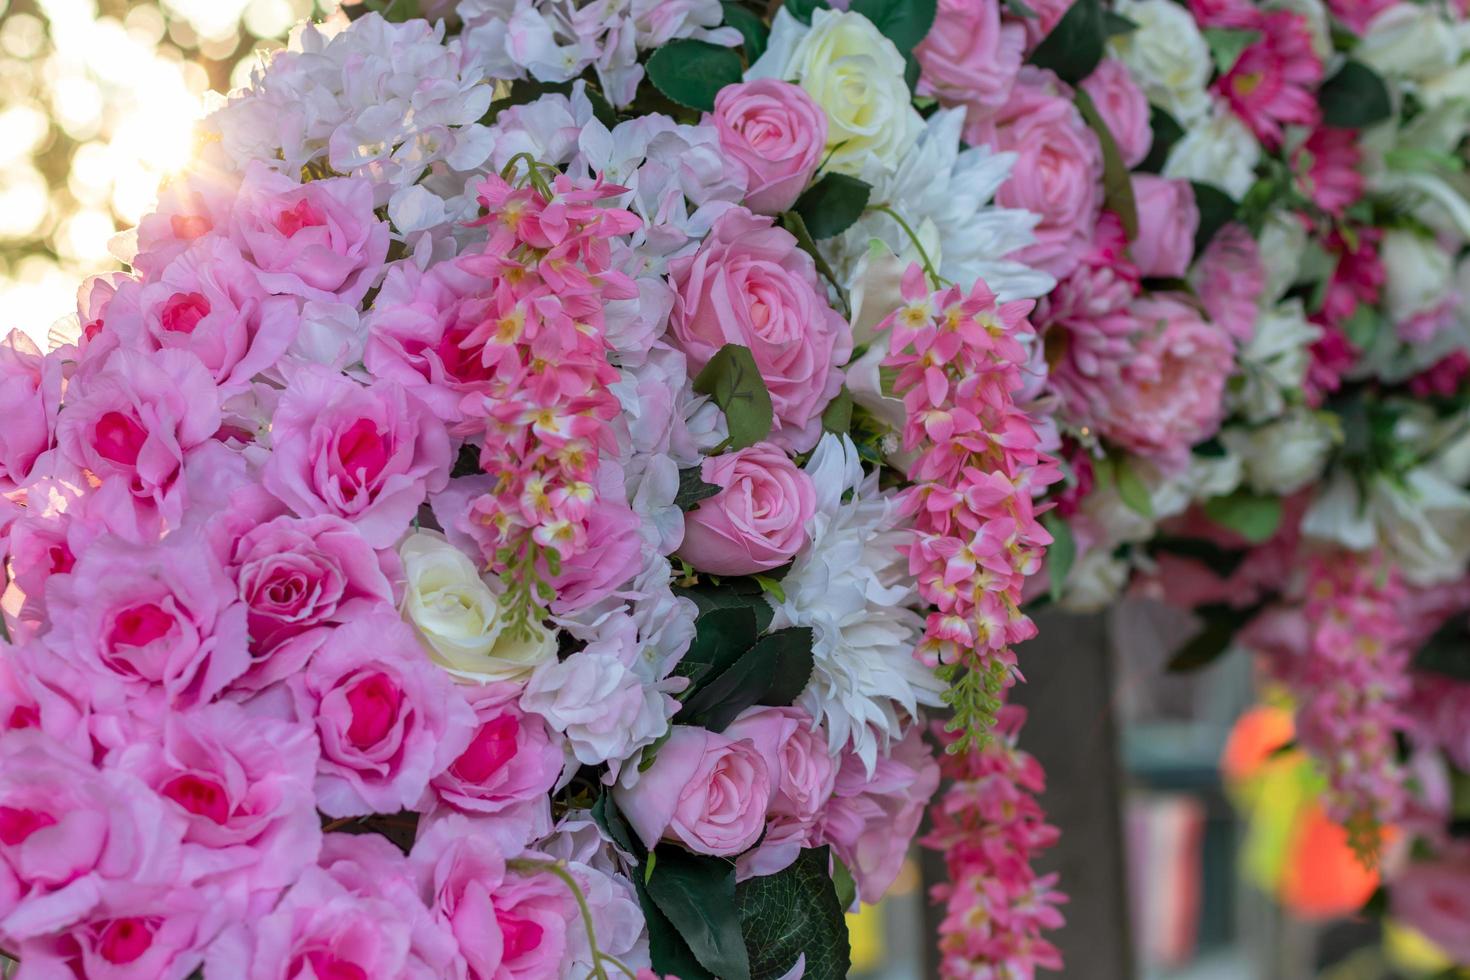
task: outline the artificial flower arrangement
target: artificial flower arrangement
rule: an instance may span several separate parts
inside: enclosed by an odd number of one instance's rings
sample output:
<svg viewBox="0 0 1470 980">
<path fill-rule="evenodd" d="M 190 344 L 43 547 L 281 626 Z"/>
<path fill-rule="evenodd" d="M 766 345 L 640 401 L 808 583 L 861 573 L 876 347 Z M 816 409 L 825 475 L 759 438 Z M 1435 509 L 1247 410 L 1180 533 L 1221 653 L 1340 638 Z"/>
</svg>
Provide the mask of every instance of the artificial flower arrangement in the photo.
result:
<svg viewBox="0 0 1470 980">
<path fill-rule="evenodd" d="M 1041 348 L 1027 317 L 1075 247 L 1027 203 L 1033 126 L 1074 126 L 1079 110 L 1045 81 L 1010 124 L 948 105 L 967 57 L 922 0 L 721 4 L 712 0 L 466 0 L 454 5 L 392 0 L 306 27 L 203 123 L 197 160 L 162 189 L 157 209 L 115 247 L 128 268 L 82 286 L 77 320 L 41 352 L 17 331 L 0 348 L 0 550 L 5 570 L 0 658 L 0 948 L 23 978 L 231 978 L 842 977 L 849 966 L 844 911 L 889 889 L 944 772 L 928 843 L 946 851 L 944 974 L 1023 977 L 1060 960 L 1042 934 L 1060 924 L 1055 878 L 1034 873 L 1029 860 L 1055 838 L 1034 801 L 1043 777 L 1015 740 L 1022 716 L 1001 702 L 1017 674 L 1012 646 L 1034 634 L 1022 593 L 1050 541 L 1037 500 L 1060 476 L 1039 414 Z M 977 40 L 1045 56 L 1044 16 L 996 25 Z"/>
</svg>

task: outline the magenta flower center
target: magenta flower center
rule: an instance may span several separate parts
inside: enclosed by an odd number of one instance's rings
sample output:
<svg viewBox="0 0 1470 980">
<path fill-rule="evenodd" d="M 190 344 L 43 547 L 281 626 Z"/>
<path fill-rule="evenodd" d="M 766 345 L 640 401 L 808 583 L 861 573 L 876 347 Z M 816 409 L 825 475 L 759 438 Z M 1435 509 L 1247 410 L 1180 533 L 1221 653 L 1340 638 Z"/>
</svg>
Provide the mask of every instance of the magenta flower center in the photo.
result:
<svg viewBox="0 0 1470 980">
<path fill-rule="evenodd" d="M 481 784 L 504 766 L 516 754 L 516 739 L 519 729 L 518 721 L 510 715 L 503 715 L 481 725 L 470 744 L 454 763 L 451 770 L 455 776 L 470 783 Z"/>
<path fill-rule="evenodd" d="M 303 228 L 321 226 L 326 224 L 325 217 L 306 200 L 301 200 L 293 207 L 279 214 L 275 222 L 277 230 L 286 237 L 292 237 Z"/>
<path fill-rule="evenodd" d="M 14 808 L 0 805 L 0 842 L 8 846 L 16 846 L 23 842 L 32 834 L 41 829 L 54 825 L 56 820 L 47 813 L 26 808 Z"/>
<path fill-rule="evenodd" d="M 97 452 L 105 458 L 115 463 L 126 466 L 134 465 L 147 438 L 147 433 L 135 420 L 119 412 L 106 412 L 98 421 L 94 429 L 94 445 Z"/>
<path fill-rule="evenodd" d="M 174 618 L 155 604 L 149 603 L 125 609 L 115 618 L 109 640 L 111 647 L 126 646 L 142 647 L 167 635 L 174 626 Z"/>
<path fill-rule="evenodd" d="M 175 777 L 162 787 L 161 794 L 172 800 L 190 813 L 207 818 L 217 824 L 224 824 L 229 817 L 230 807 L 227 795 L 222 785 L 212 777 L 194 773 L 185 773 Z"/>
<path fill-rule="evenodd" d="M 104 959 L 113 964 L 125 964 L 133 962 L 143 955 L 152 944 L 153 930 L 149 923 L 142 919 L 134 918 L 124 918 L 111 921 L 105 928 L 100 937 L 99 950 Z"/>
<path fill-rule="evenodd" d="M 211 312 L 210 302 L 199 292 L 175 293 L 165 304 L 161 314 L 162 325 L 165 330 L 176 333 L 191 334 L 201 320 Z"/>
<path fill-rule="evenodd" d="M 348 729 L 348 739 L 360 750 L 380 743 L 397 720 L 402 700 L 402 692 L 386 673 L 376 672 L 355 684 L 345 693 L 353 718 Z"/>
</svg>

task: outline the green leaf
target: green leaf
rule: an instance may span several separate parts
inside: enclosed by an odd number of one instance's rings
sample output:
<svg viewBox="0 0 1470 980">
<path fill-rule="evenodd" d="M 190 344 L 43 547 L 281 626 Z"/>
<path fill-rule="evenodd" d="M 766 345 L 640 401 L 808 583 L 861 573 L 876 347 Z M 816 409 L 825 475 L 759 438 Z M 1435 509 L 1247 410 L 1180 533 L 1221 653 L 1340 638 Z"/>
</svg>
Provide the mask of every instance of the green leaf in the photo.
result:
<svg viewBox="0 0 1470 980">
<path fill-rule="evenodd" d="M 1213 185 L 1200 182 L 1191 182 L 1200 218 L 1195 239 L 1195 255 L 1202 253 L 1218 230 L 1235 217 L 1237 206 L 1227 193 Z"/>
<path fill-rule="evenodd" d="M 644 875 L 635 873 L 632 878 L 645 918 L 649 935 L 650 958 L 655 973 L 677 977 L 681 980 L 715 980 L 714 974 L 702 966 L 675 926 L 660 910 L 647 889 L 650 881 L 645 881 Z"/>
<path fill-rule="evenodd" d="M 832 878 L 839 906 L 844 910 L 851 909 L 857 899 L 857 888 L 855 880 L 850 870 L 840 858 L 832 856 Z"/>
<path fill-rule="evenodd" d="M 1138 234 L 1138 218 L 1130 173 L 1113 136 L 1097 107 L 1086 91 L 1080 87 L 1075 90 L 1074 100 L 1083 118 L 1097 135 L 1102 152 L 1104 167 L 1103 181 L 1104 191 L 1104 207 L 1118 215 L 1129 241 Z"/>
<path fill-rule="evenodd" d="M 739 83 L 743 76 L 743 67 L 739 56 L 732 49 L 693 39 L 676 39 L 655 50 L 646 65 L 647 76 L 658 91 L 676 103 L 702 111 L 712 111 L 716 94 L 727 85 Z"/>
<path fill-rule="evenodd" d="M 803 691 L 811 676 L 813 633 L 809 627 L 793 627 L 773 632 L 762 637 L 725 670 L 704 683 L 684 701 L 679 716 L 680 723 L 700 725 L 714 732 L 722 731 L 742 711 L 754 705 L 786 706 L 792 703 Z"/>
<path fill-rule="evenodd" d="M 636 858 L 643 854 L 644 848 L 617 808 L 611 792 L 604 790 L 592 806 L 590 811 L 594 820 L 609 836 L 620 849 Z"/>
<path fill-rule="evenodd" d="M 810 25 L 813 12 L 818 9 L 831 9 L 827 0 L 785 0 L 784 6 L 787 11 L 800 22 Z"/>
<path fill-rule="evenodd" d="M 742 36 L 742 45 L 748 63 L 754 63 L 766 50 L 769 33 L 769 29 L 759 16 L 733 0 L 724 0 L 721 5 L 724 13 L 724 24 L 738 30 Z"/>
<path fill-rule="evenodd" d="M 793 210 L 800 215 L 812 237 L 819 240 L 833 237 L 844 231 L 860 218 L 869 201 L 872 189 L 870 185 L 858 178 L 834 172 L 825 175 L 801 195 L 793 206 Z"/>
<path fill-rule="evenodd" d="M 1261 38 L 1261 33 L 1255 30 L 1228 28 L 1207 28 L 1202 32 L 1204 39 L 1209 47 L 1217 70 L 1222 75 L 1229 72 L 1245 49 Z"/>
<path fill-rule="evenodd" d="M 874 23 L 881 33 L 891 40 L 900 53 L 908 54 L 923 41 L 934 23 L 937 7 L 937 0 L 852 0 L 848 10 L 861 14 Z"/>
<path fill-rule="evenodd" d="M 1203 509 L 1207 517 L 1216 524 L 1234 531 L 1251 544 L 1261 544 L 1273 536 L 1280 525 L 1282 514 L 1281 500 L 1277 497 L 1260 496 L 1244 490 L 1239 490 L 1229 495 L 1212 498 L 1204 503 Z"/>
<path fill-rule="evenodd" d="M 695 855 L 675 846 L 666 845 L 660 849 L 657 866 L 647 885 L 648 893 L 659 910 L 675 928 L 701 966 L 723 980 L 752 980 L 751 965 L 741 931 L 742 923 L 736 907 L 735 869 L 731 862 L 718 858 Z"/>
<path fill-rule="evenodd" d="M 1132 510 L 1146 518 L 1153 519 L 1153 510 L 1151 496 L 1146 485 L 1134 469 L 1128 458 L 1105 458 L 1096 462 L 1095 467 L 1099 484 L 1104 484 L 1110 481 L 1116 484 L 1117 491 L 1122 502 Z"/>
<path fill-rule="evenodd" d="M 682 510 L 688 511 L 701 501 L 717 494 L 722 490 L 719 486 L 705 482 L 701 476 L 702 467 L 697 466 L 679 470 L 679 487 L 673 503 Z"/>
<path fill-rule="evenodd" d="M 773 613 L 764 592 L 752 578 L 739 577 L 722 580 L 718 585 L 706 583 L 690 587 L 674 586 L 675 595 L 688 598 L 695 602 L 698 609 L 697 615 L 701 617 L 716 609 L 743 608 L 751 612 L 755 618 L 757 633 L 764 632 L 769 626 L 773 617 Z"/>
<path fill-rule="evenodd" d="M 1319 89 L 1318 98 L 1322 111 L 1324 124 L 1340 128 L 1358 129 L 1368 127 L 1389 117 L 1393 110 L 1388 88 L 1384 82 L 1371 68 L 1355 60 L 1349 60 Z"/>
<path fill-rule="evenodd" d="M 844 980 L 850 968 L 850 948 L 843 907 L 828 869 L 828 847 L 803 850 L 794 863 L 776 874 L 748 879 L 736 888 L 736 900 L 742 933 L 749 955 L 751 980 L 773 980 L 788 972 L 801 954 L 805 956 L 805 980 Z"/>
<path fill-rule="evenodd" d="M 770 595 L 775 602 L 780 603 L 785 602 L 785 594 L 783 585 L 779 580 L 762 575 L 757 574 L 752 576 L 764 592 Z"/>
<path fill-rule="evenodd" d="M 738 449 L 749 447 L 765 439 L 771 430 L 773 413 L 770 396 L 749 349 L 740 345 L 726 343 L 694 378 L 693 388 L 696 392 L 708 395 L 725 414 L 729 432 L 729 448 Z"/>
<path fill-rule="evenodd" d="M 1104 24 L 1106 32 L 1109 37 L 1124 35 L 1137 30 L 1139 26 L 1136 22 L 1127 17 L 1110 10 L 1104 10 Z"/>
<path fill-rule="evenodd" d="M 1022 0 L 1005 0 L 1005 5 L 1008 12 L 1015 16 L 1025 18 L 1034 19 L 1039 16 L 1036 11 Z"/>
<path fill-rule="evenodd" d="M 1076 543 L 1070 525 L 1054 509 L 1041 517 L 1041 524 L 1053 538 L 1053 543 L 1047 548 L 1047 566 L 1050 585 L 1050 595 L 1053 602 L 1060 598 L 1066 578 L 1075 560 L 1076 554 Z"/>
<path fill-rule="evenodd" d="M 1031 54 L 1028 63 L 1052 70 L 1064 81 L 1076 85 L 1092 73 L 1103 56 L 1107 32 L 1100 0 L 1076 0 L 1056 25 Z"/>
<path fill-rule="evenodd" d="M 1211 604 L 1197 608 L 1196 613 L 1203 621 L 1202 629 L 1197 633 L 1177 651 L 1167 664 L 1167 671 L 1178 673 L 1195 671 L 1212 663 L 1228 649 L 1238 626 L 1250 619 L 1250 613 L 1222 604 Z"/>
<path fill-rule="evenodd" d="M 844 385 L 824 410 L 821 418 L 823 430 L 829 432 L 840 435 L 848 433 L 851 428 L 853 409 L 853 398 L 848 388 Z"/>
<path fill-rule="evenodd" d="M 1413 665 L 1416 669 L 1463 681 L 1470 681 L 1470 635 L 1461 619 L 1456 618 L 1436 632 L 1416 654 Z"/>
<path fill-rule="evenodd" d="M 1150 173 L 1161 173 L 1171 149 L 1184 135 L 1184 129 L 1173 116 L 1155 105 L 1151 110 L 1150 122 L 1152 137 L 1149 153 L 1136 169 Z"/>
<path fill-rule="evenodd" d="M 754 608 L 749 604 L 712 609 L 699 615 L 695 624 L 696 634 L 688 650 L 675 669 L 678 674 L 691 678 L 691 690 L 729 669 L 754 645 L 758 637 L 758 626 Z"/>
</svg>

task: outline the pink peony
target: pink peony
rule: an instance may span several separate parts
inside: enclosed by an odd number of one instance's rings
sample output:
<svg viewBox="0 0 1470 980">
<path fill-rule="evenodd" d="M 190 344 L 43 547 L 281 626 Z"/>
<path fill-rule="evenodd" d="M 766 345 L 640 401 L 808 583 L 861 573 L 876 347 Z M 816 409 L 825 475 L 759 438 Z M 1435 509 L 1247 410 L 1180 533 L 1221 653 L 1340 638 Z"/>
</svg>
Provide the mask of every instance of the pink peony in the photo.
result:
<svg viewBox="0 0 1470 980">
<path fill-rule="evenodd" d="M 1190 278 L 1195 290 L 1211 320 L 1220 326 L 1239 343 L 1244 344 L 1253 337 L 1260 299 L 1265 287 L 1266 273 L 1255 238 L 1244 225 L 1232 221 L 1217 231 L 1196 264 Z"/>
<path fill-rule="evenodd" d="M 0 341 L 0 417 L 5 420 L 0 429 L 0 492 L 26 481 L 41 454 L 52 447 L 62 389 L 61 358 L 44 356 L 30 338 L 19 330 L 13 330 Z"/>
<path fill-rule="evenodd" d="M 762 836 L 773 787 L 762 753 L 749 741 L 737 740 L 696 727 L 675 725 L 648 768 L 631 789 L 619 785 L 613 791 L 620 809 L 645 846 L 651 849 L 662 839 L 674 840 L 696 853 L 732 857 L 751 847 Z"/>
<path fill-rule="evenodd" d="M 465 749 L 474 731 L 473 713 L 445 674 L 428 659 L 412 630 L 388 608 L 380 608 L 335 628 L 312 656 L 304 673 L 289 680 L 298 718 L 314 724 L 322 747 L 316 783 L 317 807 L 330 816 L 354 816 L 376 812 L 391 813 L 415 806 L 433 777 L 446 769 Z"/>
<path fill-rule="evenodd" d="M 262 163 L 252 162 L 238 191 L 230 221 L 230 237 L 258 270 L 259 281 L 268 291 L 323 302 L 358 303 L 375 282 L 387 254 L 390 228 L 374 214 L 373 184 L 365 178 L 331 178 L 300 184 Z"/>
<path fill-rule="evenodd" d="M 964 138 L 973 145 L 988 144 L 999 150 L 1018 154 L 1010 176 L 997 193 L 996 201 L 1004 206 L 1029 210 L 1041 218 L 1034 231 L 1036 241 L 1011 257 L 1062 278 L 1073 270 L 1087 249 L 1101 208 L 1102 157 L 1098 139 L 1081 117 L 1064 85 L 1049 72 L 1023 67 L 1009 99 L 992 120 L 969 123 Z"/>
<path fill-rule="evenodd" d="M 1180 278 L 1188 271 L 1194 249 L 1194 240 L 1200 217 L 1192 188 L 1188 181 L 1171 179 L 1140 173 L 1131 176 L 1138 217 L 1138 232 L 1131 245 L 1130 254 L 1143 277 Z"/>
<path fill-rule="evenodd" d="M 527 806 L 539 811 L 547 811 L 547 796 L 560 775 L 565 759 L 561 746 L 541 717 L 524 711 L 516 704 L 522 687 L 511 682 L 483 686 L 466 693 L 477 725 L 466 748 L 431 782 L 431 791 L 444 804 L 467 812 L 492 814 Z M 549 827 L 549 812 L 543 812 L 539 821 Z"/>
<path fill-rule="evenodd" d="M 828 125 L 825 112 L 800 86 L 776 79 L 764 78 L 725 86 L 716 97 L 713 114 L 705 119 L 716 128 L 722 150 L 746 169 L 750 184 L 745 200 L 748 207 L 758 214 L 774 215 L 791 207 L 815 172 L 825 151 Z"/>
<path fill-rule="evenodd" d="M 1081 86 L 1091 98 L 1118 147 L 1124 163 L 1129 168 L 1135 167 L 1146 158 L 1152 145 L 1151 110 L 1147 99 L 1124 63 L 1116 59 L 1108 58 L 1100 62 L 1092 74 L 1082 81 Z"/>
<path fill-rule="evenodd" d="M 80 670 L 134 698 L 160 696 L 170 705 L 185 706 L 209 701 L 249 667 L 245 611 L 224 569 L 197 536 L 178 532 L 157 545 L 141 547 L 113 538 L 103 538 L 88 547 L 70 574 L 54 577 L 46 584 L 53 626 L 45 641 L 56 654 Z"/>
<path fill-rule="evenodd" d="M 1094 231 L 1093 241 L 1073 271 L 1058 283 L 1051 293 L 1039 300 L 1032 321 L 1043 325 L 1061 322 L 1092 320 L 1115 312 L 1127 306 L 1139 291 L 1141 274 L 1129 257 L 1128 241 L 1119 217 L 1111 211 L 1102 211 Z"/>
<path fill-rule="evenodd" d="M 815 511 L 816 495 L 810 478 L 779 449 L 766 443 L 705 459 L 700 473 L 704 481 L 720 488 L 720 492 L 700 502 L 686 517 L 684 538 L 678 554 L 700 570 L 714 575 L 742 575 L 768 570 L 788 562 L 808 541 L 806 524 Z"/>
<path fill-rule="evenodd" d="M 914 52 L 922 70 L 917 93 L 936 98 L 946 105 L 966 105 L 973 115 L 990 114 L 1005 104 L 1020 69 L 1026 41 L 1025 30 L 1020 25 L 1002 21 L 1000 0 L 940 0 L 933 27 Z"/>
<path fill-rule="evenodd" d="M 428 494 L 447 484 L 451 450 L 445 426 L 412 394 L 395 382 L 380 382 L 364 387 L 337 373 L 313 366 L 295 373 L 275 413 L 271 428 L 272 452 L 261 477 L 264 487 L 301 517 L 332 513 L 352 523 L 368 544 L 376 548 L 390 547 L 400 538 Z"/>
<path fill-rule="evenodd" d="M 809 713 L 798 707 L 757 707 L 747 709 L 724 731 L 727 738 L 750 741 L 764 758 L 772 785 L 771 803 L 767 815 L 767 830 L 758 848 L 750 856 L 748 873 L 763 876 L 783 869 L 798 857 L 801 849 L 811 843 L 812 830 L 832 796 L 837 767 L 827 747 L 827 734 L 815 725 Z"/>
<path fill-rule="evenodd" d="M 843 317 L 831 308 L 811 257 L 799 249 L 794 235 L 743 209 L 731 209 L 719 218 L 696 254 L 670 262 L 670 274 L 677 293 L 670 324 L 675 342 L 689 358 L 689 373 L 693 377 L 726 343 L 748 346 L 772 399 L 775 419 L 771 440 L 796 452 L 812 449 L 820 435 L 820 413 L 842 387 L 841 367 L 852 350 L 851 332 Z"/>
</svg>

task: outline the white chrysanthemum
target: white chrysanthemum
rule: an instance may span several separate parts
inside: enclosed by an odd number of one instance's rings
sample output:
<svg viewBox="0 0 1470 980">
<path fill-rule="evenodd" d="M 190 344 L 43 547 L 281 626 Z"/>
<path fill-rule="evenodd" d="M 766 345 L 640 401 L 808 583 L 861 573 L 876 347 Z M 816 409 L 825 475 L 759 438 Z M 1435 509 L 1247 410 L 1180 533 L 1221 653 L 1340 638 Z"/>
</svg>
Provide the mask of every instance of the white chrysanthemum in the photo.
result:
<svg viewBox="0 0 1470 980">
<path fill-rule="evenodd" d="M 1024 210 L 991 205 L 992 196 L 1008 177 L 1016 155 L 996 152 L 985 146 L 961 149 L 964 108 L 937 111 L 927 122 L 915 145 L 901 158 L 893 170 L 871 166 L 861 175 L 873 185 L 870 206 L 884 205 L 898 213 L 920 239 L 941 275 L 967 288 L 979 278 L 1004 300 L 1042 296 L 1056 284 L 1052 276 L 1005 257 L 1031 243 L 1038 216 Z M 871 210 L 824 249 L 845 286 L 851 290 L 862 276 L 872 240 L 879 239 L 908 264 L 920 258 L 911 236 L 889 215 Z"/>
<path fill-rule="evenodd" d="M 772 602 L 775 612 L 772 628 L 807 626 L 814 630 L 814 671 L 798 704 L 827 726 L 830 748 L 835 752 L 849 745 L 871 771 L 879 752 L 900 736 L 921 705 L 938 705 L 943 684 L 911 655 L 923 629 L 923 619 L 910 605 L 919 601 L 899 547 L 907 538 L 894 496 L 879 492 L 876 473 L 864 476 L 855 447 L 847 437 L 824 435 L 807 465 L 818 495 L 816 512 L 807 526 L 811 542 L 782 581 L 784 601 Z"/>
</svg>

